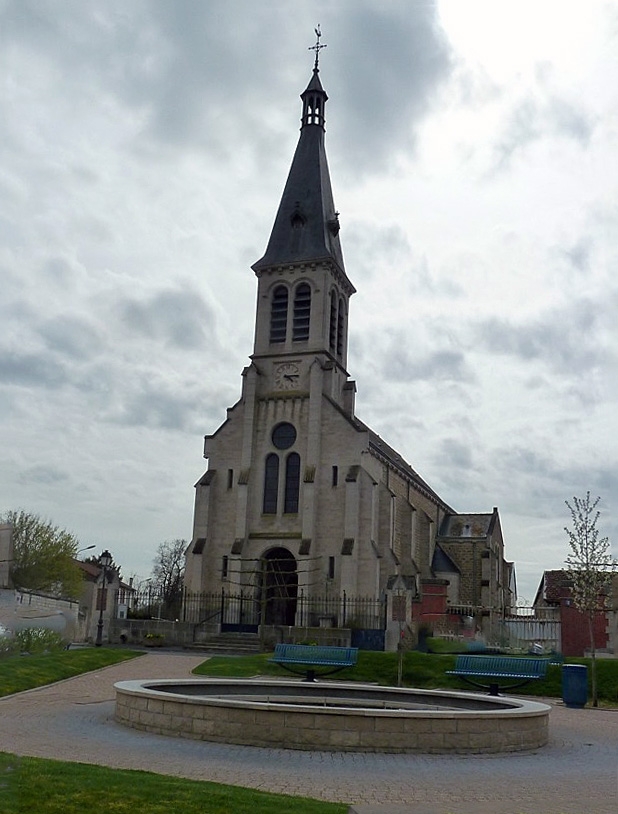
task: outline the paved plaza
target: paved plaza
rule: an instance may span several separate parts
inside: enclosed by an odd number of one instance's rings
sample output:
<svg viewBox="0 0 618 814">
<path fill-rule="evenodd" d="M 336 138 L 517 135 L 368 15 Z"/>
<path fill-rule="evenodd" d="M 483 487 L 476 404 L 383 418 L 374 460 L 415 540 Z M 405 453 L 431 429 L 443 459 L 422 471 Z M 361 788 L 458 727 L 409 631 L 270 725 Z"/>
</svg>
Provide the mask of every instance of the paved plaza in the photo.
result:
<svg viewBox="0 0 618 814">
<path fill-rule="evenodd" d="M 304 752 L 218 744 L 158 736 L 123 727 L 114 721 L 114 683 L 121 680 L 187 677 L 204 658 L 182 652 L 158 652 L 46 687 L 0 699 L 0 751 L 129 769 L 135 769 L 348 803 L 359 814 L 528 814 L 616 814 L 618 810 L 618 710 L 596 709 L 571 710 L 555 700 L 540 699 L 551 705 L 549 745 L 533 752 L 484 756 L 437 756 Z"/>
</svg>

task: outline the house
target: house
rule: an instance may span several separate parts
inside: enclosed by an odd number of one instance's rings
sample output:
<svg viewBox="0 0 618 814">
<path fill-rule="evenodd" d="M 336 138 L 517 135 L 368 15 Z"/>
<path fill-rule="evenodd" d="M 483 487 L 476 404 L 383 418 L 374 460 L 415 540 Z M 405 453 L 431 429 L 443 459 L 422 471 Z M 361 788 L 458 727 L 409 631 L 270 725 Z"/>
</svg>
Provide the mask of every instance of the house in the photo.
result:
<svg viewBox="0 0 618 814">
<path fill-rule="evenodd" d="M 561 629 L 561 652 L 566 656 L 584 656 L 589 649 L 591 641 L 588 618 L 574 604 L 572 594 L 572 583 L 565 569 L 544 571 L 533 604 L 536 610 L 554 608 L 559 616 Z M 613 574 L 607 597 L 601 598 L 606 608 L 596 612 L 593 623 L 593 632 L 596 651 L 616 653 L 618 626 L 618 575 Z"/>
<path fill-rule="evenodd" d="M 126 618 L 136 592 L 131 583 L 127 584 L 120 577 L 120 569 L 113 565 L 105 570 L 105 581 L 103 580 L 104 570 L 98 562 L 74 560 L 83 575 L 83 586 L 79 601 L 78 624 L 78 641 L 96 641 L 100 620 L 103 625 L 102 630 L 103 640 L 107 641 L 111 620 Z"/>
</svg>

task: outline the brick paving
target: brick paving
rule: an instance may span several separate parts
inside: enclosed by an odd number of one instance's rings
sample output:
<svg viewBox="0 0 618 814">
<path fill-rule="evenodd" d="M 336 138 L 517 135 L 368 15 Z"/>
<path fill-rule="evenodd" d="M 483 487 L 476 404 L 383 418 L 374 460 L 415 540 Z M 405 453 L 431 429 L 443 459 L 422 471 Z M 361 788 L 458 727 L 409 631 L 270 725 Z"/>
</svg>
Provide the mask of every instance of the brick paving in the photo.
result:
<svg viewBox="0 0 618 814">
<path fill-rule="evenodd" d="M 203 657 L 177 652 L 159 652 L 39 689 L 0 699 L 0 751 L 146 771 L 348 803 L 356 814 L 600 814 L 618 813 L 618 710 L 596 709 L 572 710 L 552 699 L 540 699 L 551 705 L 549 745 L 533 752 L 486 756 L 438 756 L 303 752 L 220 744 L 168 738 L 126 728 L 114 722 L 114 683 L 119 680 L 187 677 Z"/>
</svg>

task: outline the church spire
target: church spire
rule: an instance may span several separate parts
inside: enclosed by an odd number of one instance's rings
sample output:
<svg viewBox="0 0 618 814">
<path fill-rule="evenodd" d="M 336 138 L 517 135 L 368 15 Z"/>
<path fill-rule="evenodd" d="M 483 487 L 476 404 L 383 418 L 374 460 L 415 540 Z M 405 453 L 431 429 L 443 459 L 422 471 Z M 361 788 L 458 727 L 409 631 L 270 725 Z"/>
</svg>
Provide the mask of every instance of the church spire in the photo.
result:
<svg viewBox="0 0 618 814">
<path fill-rule="evenodd" d="M 328 98 L 321 84 L 319 77 L 319 56 L 320 50 L 328 46 L 320 44 L 321 32 L 319 24 L 315 30 L 317 39 L 316 44 L 307 50 L 315 50 L 315 60 L 312 77 L 308 86 L 301 96 L 303 103 L 303 109 L 301 121 L 303 127 L 316 124 L 324 129 L 325 118 L 324 113 L 325 104 Z"/>
<path fill-rule="evenodd" d="M 313 262 L 323 260 L 333 260 L 345 274 L 342 251 L 339 240 L 339 219 L 334 204 L 328 166 L 324 144 L 325 104 L 328 98 L 319 78 L 319 53 L 327 46 L 320 44 L 321 32 L 319 26 L 315 30 L 318 42 L 308 50 L 315 50 L 315 61 L 312 76 L 306 89 L 301 95 L 303 104 L 300 136 L 266 251 L 263 257 L 252 266 L 257 274 L 266 268 L 300 262 Z"/>
</svg>

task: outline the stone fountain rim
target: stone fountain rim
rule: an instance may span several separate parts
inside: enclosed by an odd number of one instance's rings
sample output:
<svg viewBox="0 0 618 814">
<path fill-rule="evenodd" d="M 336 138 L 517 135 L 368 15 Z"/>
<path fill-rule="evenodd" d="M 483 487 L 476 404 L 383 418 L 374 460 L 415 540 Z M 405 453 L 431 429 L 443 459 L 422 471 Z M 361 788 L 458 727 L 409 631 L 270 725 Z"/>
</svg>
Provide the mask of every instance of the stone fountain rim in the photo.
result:
<svg viewBox="0 0 618 814">
<path fill-rule="evenodd" d="M 248 678 L 141 679 L 121 681 L 114 684 L 116 690 L 128 695 L 184 704 L 252 709 L 275 710 L 282 712 L 310 712 L 317 715 L 335 715 L 340 714 L 378 717 L 435 718 L 463 718 L 476 717 L 507 718 L 534 717 L 547 714 L 551 709 L 550 705 L 520 697 L 504 696 L 490 696 L 479 693 L 452 690 L 400 688 L 357 682 L 320 681 L 310 684 L 299 679 L 275 679 L 257 676 Z M 446 702 L 449 698 L 468 699 L 485 708 L 465 709 L 381 709 L 377 707 L 322 707 L 315 704 L 287 704 L 276 700 L 264 701 L 179 693 L 165 691 L 166 686 L 182 687 L 184 686 L 211 688 L 218 686 L 255 687 L 257 682 L 263 688 L 284 686 L 302 691 L 308 687 L 323 689 L 365 691 L 371 695 L 381 694 L 386 695 L 404 694 L 410 697 L 411 701 L 418 697 L 434 697 L 439 704 L 441 698 Z"/>
</svg>

